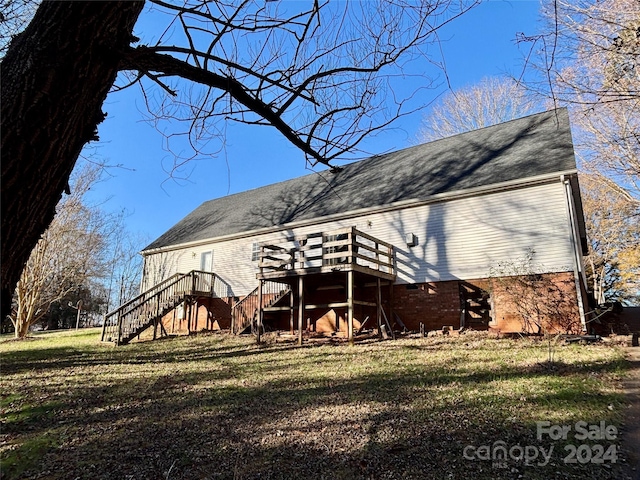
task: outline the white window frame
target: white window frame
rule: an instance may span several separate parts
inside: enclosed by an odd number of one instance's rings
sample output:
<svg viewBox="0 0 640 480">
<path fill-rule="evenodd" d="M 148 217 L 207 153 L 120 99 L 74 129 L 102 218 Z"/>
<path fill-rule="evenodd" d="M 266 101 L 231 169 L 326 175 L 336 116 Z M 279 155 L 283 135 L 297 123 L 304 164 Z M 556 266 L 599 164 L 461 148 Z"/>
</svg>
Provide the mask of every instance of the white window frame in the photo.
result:
<svg viewBox="0 0 640 480">
<path fill-rule="evenodd" d="M 255 262 L 259 261 L 260 257 L 260 245 L 258 242 L 254 242 L 253 244 L 252 242 L 251 261 Z"/>
<path fill-rule="evenodd" d="M 213 272 L 214 258 L 214 254 L 213 250 L 209 250 L 201 252 L 200 257 L 200 270 L 207 272 Z M 209 261 L 206 261 L 208 255 Z M 207 262 L 210 265 L 206 265 Z"/>
</svg>

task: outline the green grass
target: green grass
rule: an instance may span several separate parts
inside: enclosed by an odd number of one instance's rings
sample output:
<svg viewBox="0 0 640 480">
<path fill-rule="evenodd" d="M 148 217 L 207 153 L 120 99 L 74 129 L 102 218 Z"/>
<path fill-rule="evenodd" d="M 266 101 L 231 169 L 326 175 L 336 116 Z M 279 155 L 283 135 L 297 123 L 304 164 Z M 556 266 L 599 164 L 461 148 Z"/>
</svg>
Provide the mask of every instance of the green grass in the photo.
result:
<svg viewBox="0 0 640 480">
<path fill-rule="evenodd" d="M 271 336 L 263 346 L 254 345 L 253 339 L 217 334 L 167 339 L 115 348 L 98 342 L 99 329 L 45 334 L 23 341 L 0 340 L 2 363 L 0 386 L 2 478 L 92 479 L 311 478 L 342 479 L 440 478 L 444 479 L 549 478 L 622 478 L 623 454 L 615 464 L 564 464 L 564 444 L 586 442 L 537 440 L 536 420 L 571 426 L 581 420 L 595 425 L 602 421 L 620 427 L 623 401 L 619 384 L 626 367 L 622 351 L 614 346 L 558 346 L 553 365 L 546 364 L 547 350 L 545 343 L 526 340 L 491 339 L 478 333 L 453 338 L 407 338 L 396 341 L 358 343 L 355 347 L 331 343 L 312 343 L 300 348 L 282 338 Z M 492 445 L 499 440 L 508 446 L 554 446 L 555 453 L 546 467 L 512 459 L 505 464 L 463 457 L 466 446 Z"/>
</svg>

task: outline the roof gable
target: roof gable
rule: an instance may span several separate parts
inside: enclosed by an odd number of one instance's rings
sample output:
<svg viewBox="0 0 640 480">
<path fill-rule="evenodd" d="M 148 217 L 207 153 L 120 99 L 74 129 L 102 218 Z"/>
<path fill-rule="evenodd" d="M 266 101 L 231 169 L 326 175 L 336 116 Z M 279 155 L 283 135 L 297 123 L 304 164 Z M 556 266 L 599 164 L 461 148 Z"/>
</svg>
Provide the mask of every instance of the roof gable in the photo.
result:
<svg viewBox="0 0 640 480">
<path fill-rule="evenodd" d="M 148 246 L 147 250 L 230 235 L 367 208 L 383 206 L 402 201 L 425 200 L 435 195 L 475 188 L 547 174 L 571 171 L 576 168 L 567 109 L 559 109 L 530 116 L 363 160 L 346 165 L 340 173 L 332 173 L 328 170 L 205 202 Z"/>
</svg>

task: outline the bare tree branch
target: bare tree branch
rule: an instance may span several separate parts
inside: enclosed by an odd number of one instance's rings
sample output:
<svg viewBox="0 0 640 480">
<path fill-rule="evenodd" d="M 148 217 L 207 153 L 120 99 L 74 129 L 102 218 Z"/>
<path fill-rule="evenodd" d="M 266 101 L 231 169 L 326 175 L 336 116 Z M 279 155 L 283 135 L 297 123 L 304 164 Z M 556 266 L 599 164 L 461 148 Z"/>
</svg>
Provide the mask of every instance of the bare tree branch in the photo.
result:
<svg viewBox="0 0 640 480">
<path fill-rule="evenodd" d="M 271 125 L 279 131 L 293 144 L 310 157 L 321 163 L 328 165 L 328 161 L 301 139 L 281 117 L 262 101 L 250 95 L 242 84 L 234 78 L 224 76 L 192 66 L 171 56 L 157 53 L 145 47 L 139 47 L 131 50 L 123 56 L 121 67 L 125 70 L 139 70 L 147 72 L 160 72 L 164 75 L 178 77 L 219 89 L 227 93 L 234 99 L 251 111 L 263 118 Z"/>
<path fill-rule="evenodd" d="M 529 37 L 521 35 L 518 40 L 541 45 L 540 56 L 530 64 L 540 69 L 539 81 L 527 81 L 529 88 L 546 95 L 556 104 L 568 106 L 572 117 L 576 147 L 584 170 L 600 176 L 635 203 L 640 204 L 640 5 L 637 0 L 607 0 L 600 2 L 585 0 L 554 0 L 547 4 L 546 16 L 548 25 L 544 34 Z"/>
<path fill-rule="evenodd" d="M 377 1 L 349 4 L 330 4 L 317 1 L 310 5 L 251 2 L 229 2 L 202 3 L 195 1 L 177 4 L 162 0 L 151 2 L 174 17 L 172 33 L 167 29 L 155 45 L 129 50 L 121 68 L 153 72 L 155 82 L 164 77 L 187 79 L 202 86 L 178 92 L 179 98 L 169 99 L 147 94 L 152 120 L 161 131 L 168 130 L 160 126 L 176 120 L 187 124 L 184 131 L 166 135 L 170 151 L 169 139 L 185 136 L 194 154 L 177 159 L 176 165 L 183 165 L 188 159 L 203 154 L 202 146 L 212 141 L 221 129 L 214 127 L 216 122 L 229 120 L 254 125 L 271 125 L 303 152 L 311 166 L 320 163 L 327 165 L 344 154 L 358 151 L 357 147 L 367 135 L 419 107 L 408 103 L 417 99 L 411 91 L 403 98 L 397 98 L 396 90 L 403 80 L 393 76 L 413 59 L 424 55 L 429 45 L 438 45 L 437 30 L 476 4 L 449 0 L 434 2 Z M 423 89 L 433 85 L 433 79 L 423 78 Z M 163 84 L 162 90 L 179 91 L 174 85 Z"/>
</svg>

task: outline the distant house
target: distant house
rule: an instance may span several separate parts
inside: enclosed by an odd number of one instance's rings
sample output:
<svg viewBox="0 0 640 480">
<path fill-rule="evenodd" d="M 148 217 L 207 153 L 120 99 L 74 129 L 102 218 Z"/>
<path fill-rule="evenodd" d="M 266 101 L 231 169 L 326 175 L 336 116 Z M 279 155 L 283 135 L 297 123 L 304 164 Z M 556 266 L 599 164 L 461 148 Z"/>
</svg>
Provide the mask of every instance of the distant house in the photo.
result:
<svg viewBox="0 0 640 480">
<path fill-rule="evenodd" d="M 521 331 L 523 327 L 509 301 L 501 300 L 491 282 L 496 265 L 516 262 L 535 251 L 533 273 L 571 286 L 564 291 L 573 308 L 569 314 L 585 328 L 586 290 L 582 261 L 587 245 L 576 167 L 567 110 L 558 109 L 355 162 L 334 173 L 329 170 L 205 202 L 144 249 L 143 291 L 187 272 L 194 287 L 146 315 L 147 320 L 162 314 L 164 321 L 155 321 L 154 332 L 230 327 L 236 332 L 260 327 L 298 331 L 352 335 L 362 329 L 389 327 L 413 330 L 469 327 L 507 331 Z M 120 317 L 146 301 L 143 297 L 119 313 Z M 138 328 L 128 329 L 129 337 L 144 329 L 141 321 Z"/>
</svg>

